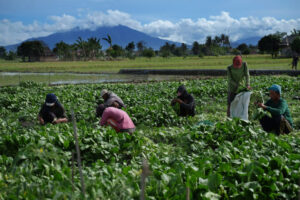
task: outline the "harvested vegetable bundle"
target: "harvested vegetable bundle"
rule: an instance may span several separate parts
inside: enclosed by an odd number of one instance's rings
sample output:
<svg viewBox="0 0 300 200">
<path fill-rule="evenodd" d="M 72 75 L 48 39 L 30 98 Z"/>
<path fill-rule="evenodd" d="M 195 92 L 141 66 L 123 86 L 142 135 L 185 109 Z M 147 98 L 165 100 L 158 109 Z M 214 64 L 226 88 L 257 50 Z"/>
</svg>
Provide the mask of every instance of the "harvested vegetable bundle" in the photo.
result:
<svg viewBox="0 0 300 200">
<path fill-rule="evenodd" d="M 263 93 L 260 91 L 253 91 L 251 97 L 251 102 L 256 103 L 264 103 Z"/>
<path fill-rule="evenodd" d="M 264 115 L 268 115 L 268 112 L 265 111 L 261 108 L 256 105 L 258 103 L 264 103 L 264 100 L 262 91 L 253 91 L 251 95 L 250 103 L 249 108 L 249 114 L 253 120 L 260 120 Z"/>
<path fill-rule="evenodd" d="M 239 86 L 237 90 L 237 94 L 242 92 L 246 92 L 250 90 L 249 89 L 243 86 Z"/>
</svg>

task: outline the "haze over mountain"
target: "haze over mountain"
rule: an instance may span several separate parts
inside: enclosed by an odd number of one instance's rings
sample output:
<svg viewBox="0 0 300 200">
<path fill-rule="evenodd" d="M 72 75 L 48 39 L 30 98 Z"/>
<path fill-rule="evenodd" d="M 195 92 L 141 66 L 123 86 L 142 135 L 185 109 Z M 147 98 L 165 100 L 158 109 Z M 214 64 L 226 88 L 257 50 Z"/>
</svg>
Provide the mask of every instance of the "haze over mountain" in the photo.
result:
<svg viewBox="0 0 300 200">
<path fill-rule="evenodd" d="M 181 43 L 174 42 L 153 37 L 141 32 L 122 25 L 115 26 L 109 27 L 108 26 L 100 27 L 94 30 L 86 29 L 75 28 L 68 31 L 55 33 L 44 37 L 31 38 L 25 41 L 38 40 L 42 41 L 49 46 L 50 50 L 54 48 L 56 43 L 63 41 L 66 43 L 71 44 L 75 43 L 79 36 L 84 40 L 86 40 L 91 37 L 101 38 L 100 42 L 102 46 L 102 49 L 106 49 L 110 46 L 106 41 L 102 40 L 103 37 L 107 37 L 107 33 L 111 36 L 113 44 L 117 44 L 125 48 L 127 44 L 132 41 L 136 43 L 143 41 L 145 46 L 153 48 L 155 50 L 157 50 L 167 42 L 171 44 L 181 45 Z M 7 51 L 11 50 L 15 51 L 20 44 L 20 43 L 12 45 L 9 45 L 5 47 Z"/>
<path fill-rule="evenodd" d="M 239 45 L 244 43 L 248 45 L 257 45 L 258 43 L 258 42 L 262 37 L 257 36 L 255 37 L 244 38 L 231 43 L 231 45 L 234 49 L 235 48 Z"/>
</svg>

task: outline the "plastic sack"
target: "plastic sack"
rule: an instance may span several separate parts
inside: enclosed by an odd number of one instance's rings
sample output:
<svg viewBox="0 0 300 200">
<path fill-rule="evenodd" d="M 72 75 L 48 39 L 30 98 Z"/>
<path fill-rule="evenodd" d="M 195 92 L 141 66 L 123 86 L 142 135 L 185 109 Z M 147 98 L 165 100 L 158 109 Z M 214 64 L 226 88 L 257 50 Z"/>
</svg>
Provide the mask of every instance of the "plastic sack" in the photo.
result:
<svg viewBox="0 0 300 200">
<path fill-rule="evenodd" d="M 250 101 L 251 93 L 253 92 L 242 92 L 237 94 L 231 104 L 230 109 L 230 117 L 232 118 L 234 117 L 249 121 L 248 120 L 248 109 Z"/>
</svg>

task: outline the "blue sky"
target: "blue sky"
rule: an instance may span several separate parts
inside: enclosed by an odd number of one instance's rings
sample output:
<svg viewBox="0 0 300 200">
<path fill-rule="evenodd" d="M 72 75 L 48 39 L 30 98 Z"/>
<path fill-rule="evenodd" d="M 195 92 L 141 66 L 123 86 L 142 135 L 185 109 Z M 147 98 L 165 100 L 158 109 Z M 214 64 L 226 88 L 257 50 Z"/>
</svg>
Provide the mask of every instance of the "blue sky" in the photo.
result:
<svg viewBox="0 0 300 200">
<path fill-rule="evenodd" d="M 64 31 L 77 26 L 84 28 L 96 28 L 94 26 L 123 24 L 157 37 L 182 42 L 190 43 L 194 40 L 203 41 L 207 34 L 214 35 L 225 33 L 229 34 L 232 40 L 235 40 L 250 36 L 260 36 L 269 33 L 279 31 L 285 31 L 289 32 L 292 28 L 300 29 L 300 0 L 208 0 L 208 1 L 196 0 L 98 0 L 0 0 L 0 45 L 6 45 L 16 43 L 32 37 L 44 36 L 59 31 Z"/>
</svg>

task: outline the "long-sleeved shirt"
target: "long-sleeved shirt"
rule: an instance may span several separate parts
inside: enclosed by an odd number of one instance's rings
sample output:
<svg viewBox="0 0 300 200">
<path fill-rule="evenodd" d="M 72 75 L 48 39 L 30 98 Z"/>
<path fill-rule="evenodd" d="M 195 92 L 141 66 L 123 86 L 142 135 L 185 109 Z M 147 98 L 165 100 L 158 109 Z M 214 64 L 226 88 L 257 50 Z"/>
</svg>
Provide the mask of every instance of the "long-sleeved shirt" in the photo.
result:
<svg viewBox="0 0 300 200">
<path fill-rule="evenodd" d="M 178 115 L 183 116 L 194 116 L 195 114 L 195 104 L 194 99 L 192 95 L 188 94 L 185 98 L 179 98 L 184 101 L 180 105 L 180 114 Z"/>
<path fill-rule="evenodd" d="M 110 119 L 112 119 L 116 121 L 117 122 L 117 126 L 119 130 L 126 129 L 130 129 L 135 128 L 135 126 L 131 119 L 126 112 L 120 109 L 113 107 L 109 107 L 104 110 L 100 123 L 101 126 L 103 126 L 107 124 L 107 120 Z"/>
<path fill-rule="evenodd" d="M 241 68 L 234 68 L 232 65 L 227 67 L 228 86 L 228 92 L 235 93 L 236 93 L 240 84 L 240 83 L 244 77 L 246 80 L 246 87 L 250 85 L 250 78 L 249 71 L 247 65 L 247 63 L 243 62 Z"/>
<path fill-rule="evenodd" d="M 112 106 L 113 103 L 116 102 L 119 104 L 120 108 L 125 107 L 125 105 L 121 98 L 116 95 L 115 93 L 111 92 L 109 92 L 108 97 L 108 99 L 104 102 L 104 106 L 108 107 Z"/>
<path fill-rule="evenodd" d="M 195 114 L 195 102 L 193 96 L 187 92 L 185 87 L 183 86 L 181 86 L 177 89 L 181 91 L 181 95 L 177 97 L 183 101 L 184 102 L 180 104 L 180 110 L 178 114 L 180 115 L 178 116 L 194 116 Z M 174 105 L 177 103 L 173 102 L 171 104 L 172 106 L 176 106 Z"/>
<path fill-rule="evenodd" d="M 267 106 L 266 110 L 270 112 L 272 116 L 274 116 L 283 115 L 285 118 L 290 124 L 293 128 L 293 122 L 290 113 L 287 103 L 284 99 L 280 98 L 279 101 L 275 102 L 271 99 L 270 99 L 264 104 Z"/>
<path fill-rule="evenodd" d="M 64 107 L 58 102 L 56 102 L 54 106 L 47 106 L 45 105 L 47 104 L 43 103 L 39 113 L 39 116 L 43 118 L 45 122 L 49 122 L 51 123 L 57 118 L 66 118 L 66 115 Z"/>
</svg>

